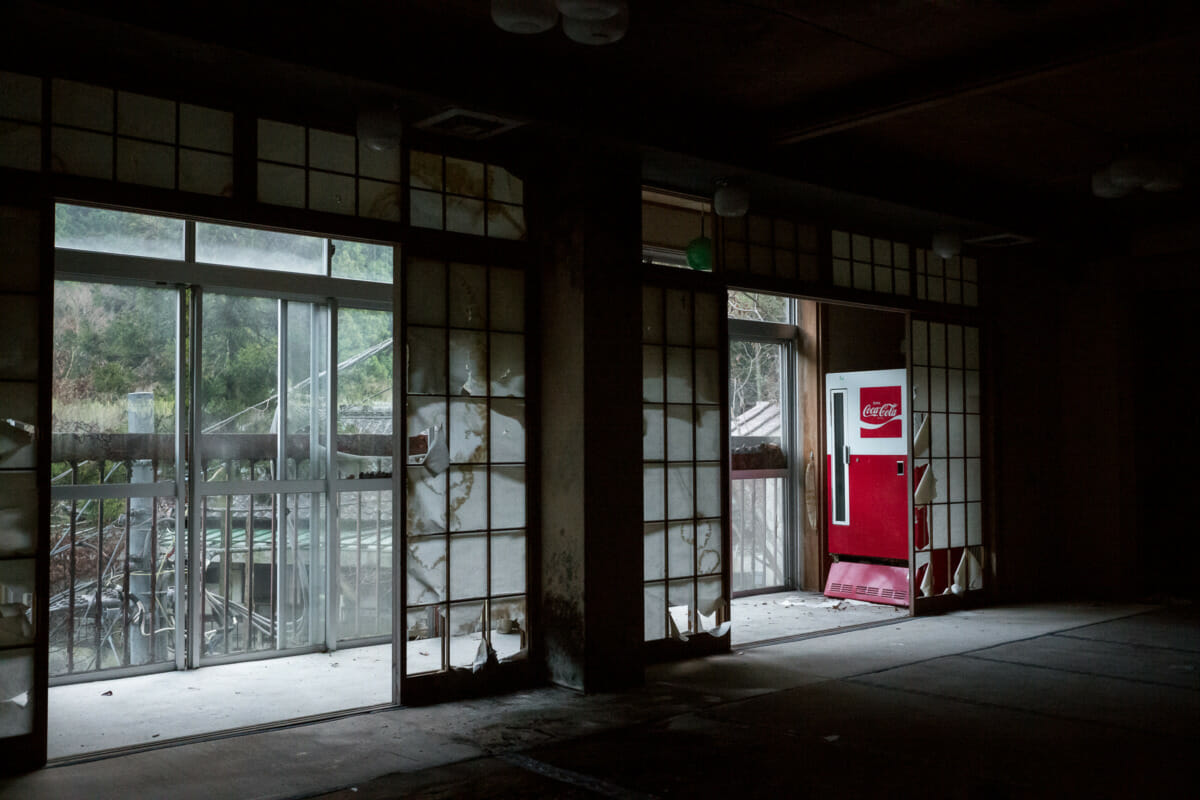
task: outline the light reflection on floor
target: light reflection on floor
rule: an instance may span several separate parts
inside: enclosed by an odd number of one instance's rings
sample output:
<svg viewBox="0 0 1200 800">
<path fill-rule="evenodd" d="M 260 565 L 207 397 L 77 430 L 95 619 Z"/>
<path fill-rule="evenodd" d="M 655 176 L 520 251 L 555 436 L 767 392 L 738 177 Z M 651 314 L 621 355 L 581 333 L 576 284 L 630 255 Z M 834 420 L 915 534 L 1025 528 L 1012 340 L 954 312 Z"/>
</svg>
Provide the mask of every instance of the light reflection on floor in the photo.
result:
<svg viewBox="0 0 1200 800">
<path fill-rule="evenodd" d="M 854 625 L 905 618 L 908 614 L 908 608 L 828 597 L 816 592 L 785 591 L 776 593 L 736 598 L 732 601 L 732 645 L 737 645 L 795 635 L 805 634 Z"/>
</svg>

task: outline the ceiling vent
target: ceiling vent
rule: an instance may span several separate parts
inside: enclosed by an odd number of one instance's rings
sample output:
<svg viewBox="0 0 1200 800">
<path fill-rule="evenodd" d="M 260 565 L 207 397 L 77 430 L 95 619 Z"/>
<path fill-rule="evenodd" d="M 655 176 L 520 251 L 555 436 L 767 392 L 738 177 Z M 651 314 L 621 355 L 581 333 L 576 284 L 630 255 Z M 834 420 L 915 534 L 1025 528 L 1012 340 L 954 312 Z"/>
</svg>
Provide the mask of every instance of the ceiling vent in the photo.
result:
<svg viewBox="0 0 1200 800">
<path fill-rule="evenodd" d="M 436 133 L 474 140 L 483 140 L 505 132 L 519 126 L 524 123 L 518 121 L 490 114 L 458 108 L 452 108 L 414 124 L 415 128 L 427 130 Z"/>
<path fill-rule="evenodd" d="M 1035 242 L 1034 238 L 1011 233 L 1003 233 L 973 238 L 965 240 L 966 244 L 982 247 L 994 248 L 1007 247 L 1029 244 Z"/>
</svg>

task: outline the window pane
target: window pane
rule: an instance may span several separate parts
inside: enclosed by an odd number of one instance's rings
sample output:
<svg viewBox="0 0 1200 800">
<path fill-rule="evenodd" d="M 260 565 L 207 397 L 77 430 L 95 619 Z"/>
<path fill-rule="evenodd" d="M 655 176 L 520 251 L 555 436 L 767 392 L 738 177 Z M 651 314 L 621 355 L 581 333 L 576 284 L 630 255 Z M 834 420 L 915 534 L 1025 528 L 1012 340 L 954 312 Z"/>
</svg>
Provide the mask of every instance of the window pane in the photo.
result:
<svg viewBox="0 0 1200 800">
<path fill-rule="evenodd" d="M 333 277 L 388 283 L 393 282 L 394 260 L 394 251 L 392 246 L 371 244 L 362 242 L 335 240 L 333 244 L 334 249 L 331 261 L 331 273 Z"/>
<path fill-rule="evenodd" d="M 52 475 L 59 483 L 90 484 L 120 482 L 148 482 L 164 479 L 164 472 L 174 466 L 177 292 L 173 290 L 56 281 L 54 303 L 54 337 Z M 132 461 L 128 469 L 117 464 Z"/>
<path fill-rule="evenodd" d="M 57 204 L 55 223 L 55 246 L 61 248 L 179 260 L 184 258 L 185 222 L 181 219 L 148 215 L 91 207 Z"/>
<path fill-rule="evenodd" d="M 338 309 L 337 373 L 337 441 L 339 477 L 390 477 L 392 473 L 393 440 L 392 431 L 394 350 L 392 334 L 393 322 L 392 312 L 346 308 Z"/>
<path fill-rule="evenodd" d="M 241 227 L 196 222 L 196 258 L 198 262 L 315 275 L 326 275 L 325 239 L 316 237 Z"/>
</svg>

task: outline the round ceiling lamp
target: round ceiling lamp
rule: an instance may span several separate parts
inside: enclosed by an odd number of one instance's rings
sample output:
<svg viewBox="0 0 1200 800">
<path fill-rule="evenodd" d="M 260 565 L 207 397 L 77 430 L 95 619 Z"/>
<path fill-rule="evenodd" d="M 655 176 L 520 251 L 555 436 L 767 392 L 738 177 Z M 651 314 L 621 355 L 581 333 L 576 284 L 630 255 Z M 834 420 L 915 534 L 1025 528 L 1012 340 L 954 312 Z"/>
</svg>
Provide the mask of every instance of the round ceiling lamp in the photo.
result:
<svg viewBox="0 0 1200 800">
<path fill-rule="evenodd" d="M 491 15 L 494 22 L 501 29 L 511 33 L 522 34 L 534 34 L 546 31 L 554 27 L 558 19 L 558 11 L 555 5 L 555 0 L 491 0 Z"/>
<path fill-rule="evenodd" d="M 602 19 L 581 19 L 563 15 L 563 31 L 569 38 L 578 43 L 590 45 L 602 45 L 615 43 L 621 39 L 627 31 L 629 18 L 628 6 L 627 2 L 619 2 L 619 9 L 613 16 Z"/>
<path fill-rule="evenodd" d="M 1145 157 L 1138 156 L 1115 160 L 1108 169 L 1109 180 L 1119 189 L 1128 190 L 1143 187 L 1156 177 L 1155 162 Z"/>
<path fill-rule="evenodd" d="M 934 234 L 932 238 L 932 249 L 937 256 L 943 259 L 949 259 L 961 254 L 962 241 L 961 237 L 956 231 L 943 230 Z"/>
<path fill-rule="evenodd" d="M 1091 178 L 1091 186 L 1093 195 L 1099 198 L 1106 199 L 1114 199 L 1123 196 L 1128 193 L 1129 189 L 1120 187 L 1115 184 L 1112 179 L 1108 168 L 1104 168 L 1096 171 Z"/>
<path fill-rule="evenodd" d="M 623 3 L 616 0 L 557 0 L 556 4 L 559 11 L 566 17 L 583 21 L 593 21 L 609 19 L 618 14 L 622 9 Z"/>
<path fill-rule="evenodd" d="M 1184 186 L 1185 168 L 1181 162 L 1166 160 L 1149 155 L 1135 155 L 1116 159 L 1108 166 L 1093 173 L 1091 181 L 1092 192 L 1097 198 L 1110 199 L 1121 197 L 1137 189 L 1153 192 L 1165 192 L 1179 190 Z"/>
<path fill-rule="evenodd" d="M 750 199 L 748 190 L 739 183 L 726 179 L 719 179 L 713 198 L 713 207 L 718 216 L 725 217 L 742 217 L 748 212 Z"/>
<path fill-rule="evenodd" d="M 1177 162 L 1158 162 L 1154 165 L 1153 177 L 1144 184 L 1142 188 L 1151 192 L 1175 191 L 1183 188 L 1184 182 L 1184 169 L 1182 164 Z"/>
<path fill-rule="evenodd" d="M 398 111 L 390 108 L 366 109 L 357 115 L 356 133 L 359 140 L 369 149 L 375 151 L 393 150 L 399 147 L 403 125 Z"/>
</svg>

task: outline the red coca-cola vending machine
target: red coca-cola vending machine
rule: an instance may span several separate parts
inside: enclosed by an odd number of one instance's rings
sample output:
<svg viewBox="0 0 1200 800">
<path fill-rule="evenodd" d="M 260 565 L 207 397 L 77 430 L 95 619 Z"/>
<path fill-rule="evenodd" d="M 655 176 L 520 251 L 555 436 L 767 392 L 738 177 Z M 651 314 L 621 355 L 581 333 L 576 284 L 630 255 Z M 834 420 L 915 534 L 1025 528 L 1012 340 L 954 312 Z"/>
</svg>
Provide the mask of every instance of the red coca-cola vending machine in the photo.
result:
<svg viewBox="0 0 1200 800">
<path fill-rule="evenodd" d="M 908 561 L 909 469 L 909 415 L 906 370 L 896 369 L 826 374 L 828 501 L 828 551 L 834 560 L 824 592 L 828 596 L 907 606 L 909 601 Z"/>
</svg>

